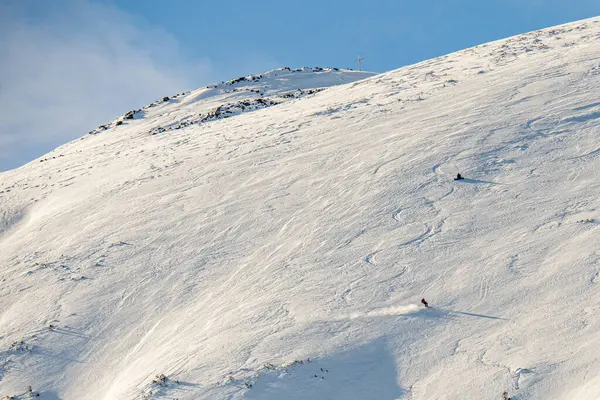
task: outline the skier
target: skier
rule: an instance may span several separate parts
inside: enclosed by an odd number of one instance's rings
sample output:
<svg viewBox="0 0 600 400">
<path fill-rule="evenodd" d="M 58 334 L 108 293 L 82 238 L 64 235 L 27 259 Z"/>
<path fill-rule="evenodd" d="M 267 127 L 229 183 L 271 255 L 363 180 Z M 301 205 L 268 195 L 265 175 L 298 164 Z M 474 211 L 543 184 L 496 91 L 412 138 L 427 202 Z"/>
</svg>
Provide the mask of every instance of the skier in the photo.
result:
<svg viewBox="0 0 600 400">
<path fill-rule="evenodd" d="M 428 302 L 423 298 L 422 297 L 421 302 L 426 308 L 429 308 Z"/>
<path fill-rule="evenodd" d="M 464 179 L 460 173 L 458 173 L 456 178 L 453 180 L 462 180 Z"/>
</svg>

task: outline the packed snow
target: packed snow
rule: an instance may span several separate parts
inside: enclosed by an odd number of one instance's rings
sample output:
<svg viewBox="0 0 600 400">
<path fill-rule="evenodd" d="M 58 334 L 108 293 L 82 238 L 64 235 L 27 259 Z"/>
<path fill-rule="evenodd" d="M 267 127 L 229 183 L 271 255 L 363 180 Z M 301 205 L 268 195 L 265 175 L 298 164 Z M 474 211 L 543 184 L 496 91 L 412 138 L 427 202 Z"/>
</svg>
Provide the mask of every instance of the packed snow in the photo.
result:
<svg viewBox="0 0 600 400">
<path fill-rule="evenodd" d="M 314 68 L 276 70 L 165 98 L 122 117 L 18 169 L 0 174 L 0 395 L 23 399 L 39 394 L 41 399 L 358 399 L 532 399 L 597 400 L 600 396 L 600 197 L 600 143 L 600 17 L 500 40 L 379 75 L 356 71 Z"/>
</svg>

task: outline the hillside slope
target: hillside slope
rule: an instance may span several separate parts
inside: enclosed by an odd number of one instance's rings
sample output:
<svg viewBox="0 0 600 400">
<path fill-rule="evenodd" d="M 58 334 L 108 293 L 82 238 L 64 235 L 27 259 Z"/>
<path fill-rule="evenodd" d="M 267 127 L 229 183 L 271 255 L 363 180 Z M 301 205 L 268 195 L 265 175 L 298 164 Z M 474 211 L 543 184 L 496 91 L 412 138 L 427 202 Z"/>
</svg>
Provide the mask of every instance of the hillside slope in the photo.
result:
<svg viewBox="0 0 600 400">
<path fill-rule="evenodd" d="M 517 400 L 544 398 L 590 400 L 600 399 L 600 335 L 600 217 L 599 182 L 600 76 L 600 17 L 487 44 L 272 106 L 182 125 L 183 118 L 207 115 L 224 102 L 204 95 L 211 87 L 163 101 L 120 123 L 68 144 L 19 169 L 0 174 L 0 394 L 25 397 L 28 384 L 46 399 L 461 399 L 499 399 L 504 391 Z M 418 304 L 423 296 L 433 307 L 427 310 Z M 271 96 L 293 89 L 277 86 Z M 452 180 L 459 171 L 468 179 Z"/>
</svg>

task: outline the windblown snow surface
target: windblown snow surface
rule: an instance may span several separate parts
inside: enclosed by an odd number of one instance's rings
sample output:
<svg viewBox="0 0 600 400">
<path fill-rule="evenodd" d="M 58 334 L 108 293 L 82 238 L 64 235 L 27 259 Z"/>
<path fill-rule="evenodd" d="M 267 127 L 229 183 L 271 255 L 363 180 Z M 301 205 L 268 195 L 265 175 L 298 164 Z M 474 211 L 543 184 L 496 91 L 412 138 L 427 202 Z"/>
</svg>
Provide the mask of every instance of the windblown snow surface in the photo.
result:
<svg viewBox="0 0 600 400">
<path fill-rule="evenodd" d="M 501 399 L 504 391 L 514 400 L 536 399 L 595 400 L 600 398 L 600 97 L 600 17 L 490 43 L 375 76 L 342 70 L 275 70 L 261 78 L 220 84 L 158 101 L 18 169 L 0 174 L 0 395 L 27 398 L 28 385 L 44 399 L 362 399 Z M 366 78 L 315 93 L 288 94 Z M 423 296 L 434 307 L 427 309 L 418 304 Z M 458 171 L 467 179 L 453 181 Z"/>
</svg>

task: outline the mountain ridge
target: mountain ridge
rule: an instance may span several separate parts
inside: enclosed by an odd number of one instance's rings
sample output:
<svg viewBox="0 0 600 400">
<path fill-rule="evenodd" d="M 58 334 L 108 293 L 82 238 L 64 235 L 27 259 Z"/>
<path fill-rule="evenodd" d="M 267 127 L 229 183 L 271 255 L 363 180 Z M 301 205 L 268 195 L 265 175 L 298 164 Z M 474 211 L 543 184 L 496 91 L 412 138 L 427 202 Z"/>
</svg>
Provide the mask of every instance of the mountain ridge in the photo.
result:
<svg viewBox="0 0 600 400">
<path fill-rule="evenodd" d="M 329 87 L 342 83 L 346 83 L 376 75 L 373 73 L 336 68 L 306 67 L 293 69 L 289 67 L 285 67 L 258 74 L 253 74 L 214 84 L 210 84 L 197 90 L 179 93 L 172 96 L 166 96 L 139 109 L 129 111 L 114 121 L 100 126 L 88 133 L 96 134 L 121 125 L 128 120 L 138 119 L 152 108 L 170 103 L 174 101 L 181 107 L 203 101 L 214 100 L 210 110 L 202 103 L 197 107 L 186 107 L 196 114 L 199 110 L 205 112 L 197 115 L 187 115 L 180 121 L 171 124 L 166 128 L 159 126 L 154 128 L 151 133 L 156 134 L 179 129 L 191 125 L 230 117 L 232 115 L 280 104 L 287 100 L 294 99 L 317 93 Z"/>
</svg>

